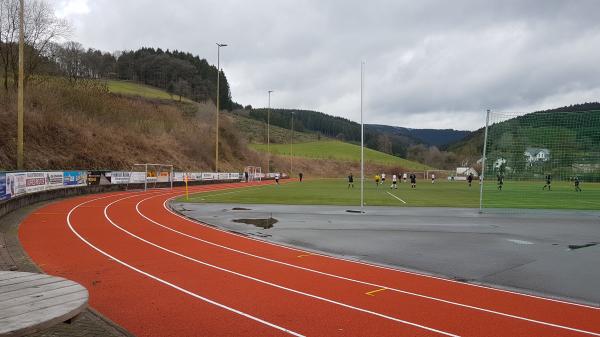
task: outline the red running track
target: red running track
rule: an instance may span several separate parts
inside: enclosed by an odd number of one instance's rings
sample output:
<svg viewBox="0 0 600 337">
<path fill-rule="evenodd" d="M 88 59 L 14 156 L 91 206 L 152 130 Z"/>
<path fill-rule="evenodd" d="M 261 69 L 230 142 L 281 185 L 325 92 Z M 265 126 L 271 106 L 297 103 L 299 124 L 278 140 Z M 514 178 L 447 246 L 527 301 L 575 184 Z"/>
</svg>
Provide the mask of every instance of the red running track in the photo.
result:
<svg viewBox="0 0 600 337">
<path fill-rule="evenodd" d="M 600 309 L 592 307 L 452 281 L 434 277 L 321 255 L 238 235 L 190 220 L 172 212 L 167 206 L 168 200 L 183 193 L 178 189 L 143 192 L 122 192 L 74 198 L 50 204 L 31 214 L 21 225 L 19 234 L 22 244 L 31 257 L 45 272 L 78 281 L 90 290 L 90 305 L 137 336 L 478 336 L 533 336 L 537 337 L 600 336 Z M 200 186 L 192 188 L 193 192 L 246 187 L 257 183 Z"/>
</svg>

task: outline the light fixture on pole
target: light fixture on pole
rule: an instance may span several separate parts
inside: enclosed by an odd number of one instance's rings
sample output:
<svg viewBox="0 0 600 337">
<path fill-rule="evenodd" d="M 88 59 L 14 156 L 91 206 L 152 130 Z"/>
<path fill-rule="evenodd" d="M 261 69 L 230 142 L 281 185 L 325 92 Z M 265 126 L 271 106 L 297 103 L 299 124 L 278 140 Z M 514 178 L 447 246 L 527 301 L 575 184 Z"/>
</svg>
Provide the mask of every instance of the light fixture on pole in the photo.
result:
<svg viewBox="0 0 600 337">
<path fill-rule="evenodd" d="M 364 214 L 364 134 L 363 111 L 363 101 L 364 79 L 364 71 L 365 63 L 363 60 L 361 63 L 361 76 L 360 99 L 360 110 L 361 132 L 361 206 L 361 214 Z"/>
<path fill-rule="evenodd" d="M 268 104 L 267 125 L 267 175 L 270 171 L 270 159 L 271 155 L 270 150 L 270 114 L 271 110 L 270 101 L 271 93 L 275 91 L 269 89 L 268 94 Z"/>
<path fill-rule="evenodd" d="M 291 133 L 290 152 L 290 176 L 292 175 L 293 167 L 293 148 L 294 128 L 294 116 L 295 112 L 293 110 L 291 113 Z"/>
<path fill-rule="evenodd" d="M 219 172 L 218 162 L 219 164 L 219 123 L 220 101 L 220 48 L 228 46 L 226 44 L 216 43 L 218 52 L 217 80 L 216 106 L 216 121 L 215 156 L 215 172 Z"/>
</svg>

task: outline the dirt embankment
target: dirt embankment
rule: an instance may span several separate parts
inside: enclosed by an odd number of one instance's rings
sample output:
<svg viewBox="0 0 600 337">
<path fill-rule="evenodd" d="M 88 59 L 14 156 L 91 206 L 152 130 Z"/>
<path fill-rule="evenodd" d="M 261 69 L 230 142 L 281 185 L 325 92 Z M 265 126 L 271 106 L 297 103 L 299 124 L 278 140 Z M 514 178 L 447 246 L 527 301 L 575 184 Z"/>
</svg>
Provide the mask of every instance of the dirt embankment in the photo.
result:
<svg viewBox="0 0 600 337">
<path fill-rule="evenodd" d="M 25 168 L 30 170 L 39 169 L 116 169 L 129 170 L 134 163 L 163 163 L 175 165 L 175 170 L 214 170 L 214 128 L 215 109 L 213 104 L 183 103 L 122 96 L 110 94 L 100 81 L 80 81 L 74 84 L 59 78 L 38 78 L 29 82 L 26 89 L 25 116 Z M 266 167 L 267 156 L 250 149 L 242 132 L 225 113 L 220 120 L 220 169 L 238 171 L 249 165 Z M 16 92 L 0 90 L 0 170 L 16 170 Z M 351 171 L 356 175 L 360 170 L 360 163 L 294 158 L 294 175 L 299 171 L 314 177 L 344 177 Z M 272 171 L 290 172 L 290 158 L 274 156 L 270 159 Z M 384 172 L 402 171 L 402 168 L 392 168 L 367 164 L 367 172 Z"/>
<path fill-rule="evenodd" d="M 129 169 L 133 163 L 155 162 L 172 164 L 183 170 L 208 170 L 214 167 L 214 105 L 182 103 L 111 95 L 100 82 L 85 81 L 74 84 L 58 79 L 38 79 L 29 83 L 26 89 L 25 118 L 25 169 Z M 0 169 L 7 170 L 16 169 L 16 92 L 1 90 L 0 98 Z M 231 170 L 243 167 L 245 162 L 259 161 L 260 155 L 249 150 L 228 117 L 222 117 L 220 128 L 220 169 Z"/>
</svg>

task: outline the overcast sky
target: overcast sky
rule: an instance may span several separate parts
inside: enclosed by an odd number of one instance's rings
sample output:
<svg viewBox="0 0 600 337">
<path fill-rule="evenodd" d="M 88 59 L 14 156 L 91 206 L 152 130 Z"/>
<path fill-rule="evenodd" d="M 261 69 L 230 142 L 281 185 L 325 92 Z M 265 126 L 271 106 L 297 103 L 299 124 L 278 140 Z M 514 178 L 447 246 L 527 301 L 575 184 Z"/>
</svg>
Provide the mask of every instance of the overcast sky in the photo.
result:
<svg viewBox="0 0 600 337">
<path fill-rule="evenodd" d="M 90 47 L 107 51 L 136 49 L 143 46 L 189 51 L 217 64 L 216 42 L 230 44 L 221 52 L 221 64 L 229 80 L 234 101 L 262 108 L 267 105 L 267 90 L 274 90 L 271 101 L 272 107 L 311 109 L 360 121 L 360 62 L 366 62 L 364 123 L 377 123 L 416 128 L 440 128 L 477 129 L 484 123 L 484 111 L 488 108 L 498 111 L 529 111 L 600 100 L 600 0 L 537 0 L 410 1 L 390 0 L 236 0 L 48 0 L 54 5 L 58 15 L 67 18 L 73 25 L 72 39 Z"/>
</svg>

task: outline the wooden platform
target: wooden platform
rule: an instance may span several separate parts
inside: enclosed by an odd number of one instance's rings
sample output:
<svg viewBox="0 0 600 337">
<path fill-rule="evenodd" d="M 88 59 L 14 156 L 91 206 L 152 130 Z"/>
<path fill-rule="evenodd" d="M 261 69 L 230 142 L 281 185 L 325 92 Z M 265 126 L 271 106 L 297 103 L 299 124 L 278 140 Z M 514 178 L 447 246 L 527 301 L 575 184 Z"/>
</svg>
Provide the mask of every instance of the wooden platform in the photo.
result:
<svg viewBox="0 0 600 337">
<path fill-rule="evenodd" d="M 71 320 L 87 308 L 89 294 L 85 288 L 77 283 L 63 278 L 42 274 L 7 271 L 0 271 L 0 336 L 21 336 L 46 329 L 54 325 Z"/>
</svg>

